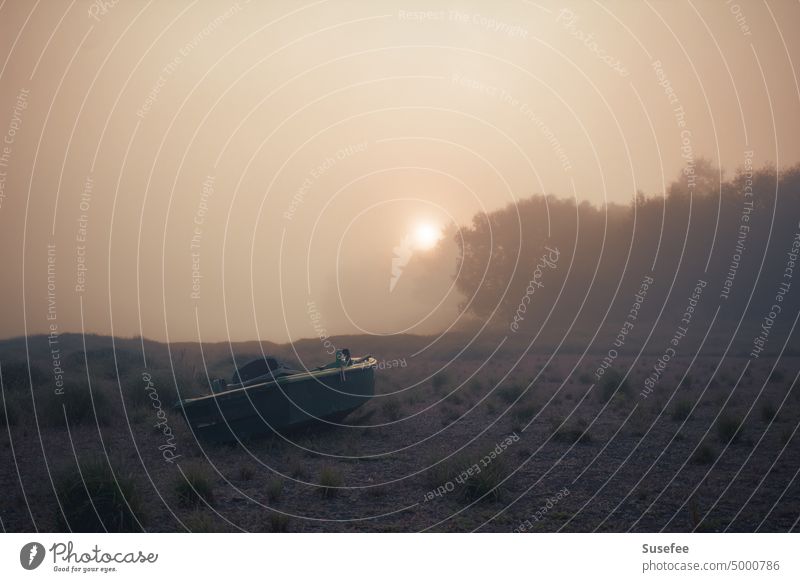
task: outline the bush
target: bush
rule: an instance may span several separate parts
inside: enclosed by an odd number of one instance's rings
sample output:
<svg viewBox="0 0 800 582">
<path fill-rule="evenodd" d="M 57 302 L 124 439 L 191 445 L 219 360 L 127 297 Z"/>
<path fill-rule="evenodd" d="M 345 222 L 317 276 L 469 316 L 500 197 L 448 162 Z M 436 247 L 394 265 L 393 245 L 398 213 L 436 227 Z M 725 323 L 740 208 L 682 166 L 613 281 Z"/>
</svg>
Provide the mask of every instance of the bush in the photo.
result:
<svg viewBox="0 0 800 582">
<path fill-rule="evenodd" d="M 741 420 L 730 417 L 724 417 L 719 419 L 716 426 L 718 436 L 723 444 L 733 444 L 738 441 L 741 434 Z"/>
<path fill-rule="evenodd" d="M 90 371 L 95 374 L 109 380 L 116 380 L 118 376 L 123 376 L 130 372 L 136 366 L 141 366 L 142 362 L 141 355 L 134 352 L 117 348 L 110 347 L 86 351 L 85 361 L 88 361 Z M 83 352 L 76 352 L 75 355 L 80 358 L 81 364 L 85 364 Z"/>
<path fill-rule="evenodd" d="M 512 431 L 518 432 L 522 430 L 532 419 L 539 411 L 540 407 L 534 403 L 530 402 L 525 404 L 519 405 L 513 408 L 511 414 Z"/>
<path fill-rule="evenodd" d="M 88 383 L 65 382 L 62 394 L 57 394 L 49 389 L 40 396 L 36 396 L 37 415 L 39 421 L 43 426 L 55 428 L 65 428 L 65 413 L 71 427 L 85 425 L 107 425 L 111 422 L 112 414 L 112 407 L 106 392 L 95 384 L 90 391 Z"/>
<path fill-rule="evenodd" d="M 337 470 L 330 467 L 323 467 L 320 472 L 319 485 L 321 486 L 320 491 L 323 498 L 330 498 L 337 495 L 342 484 L 342 479 L 341 474 Z"/>
<path fill-rule="evenodd" d="M 197 510 L 182 520 L 187 529 L 192 533 L 214 533 L 220 531 L 213 516 L 206 512 L 199 510 Z"/>
<path fill-rule="evenodd" d="M 434 489 L 452 480 L 466 467 L 472 465 L 463 454 L 457 454 L 450 458 L 439 461 L 430 461 L 428 464 L 433 466 L 427 471 L 426 478 L 427 485 L 430 489 Z"/>
<path fill-rule="evenodd" d="M 586 444 L 592 441 L 591 435 L 586 430 L 586 421 L 579 421 L 571 426 L 566 424 L 556 429 L 552 439 L 568 444 L 581 443 Z"/>
<path fill-rule="evenodd" d="M 10 426 L 14 426 L 18 425 L 19 415 L 17 399 L 8 394 L 4 394 L 2 399 L 0 399 L 0 428 L 6 428 Z"/>
<path fill-rule="evenodd" d="M 174 487 L 178 502 L 181 506 L 195 508 L 201 507 L 204 505 L 213 505 L 214 499 L 212 479 L 208 471 L 205 467 L 198 465 L 181 466 L 182 474 L 178 476 L 175 482 Z"/>
<path fill-rule="evenodd" d="M 400 402 L 396 398 L 390 397 L 381 405 L 381 410 L 383 415 L 386 419 L 390 421 L 394 421 L 398 420 L 401 416 L 401 412 L 402 408 Z"/>
<path fill-rule="evenodd" d="M 511 404 L 512 402 L 516 401 L 525 388 L 524 386 L 516 384 L 511 384 L 502 387 L 497 390 L 497 393 L 501 400 L 507 404 Z"/>
<path fill-rule="evenodd" d="M 717 457 L 717 453 L 711 445 L 707 443 L 702 443 L 692 457 L 692 462 L 696 464 L 707 465 L 713 463 Z"/>
<path fill-rule="evenodd" d="M 267 498 L 269 502 L 276 502 L 280 497 L 282 493 L 283 487 L 283 481 L 277 478 L 273 478 L 268 481 L 266 488 Z"/>
<path fill-rule="evenodd" d="M 284 533 L 289 531 L 289 527 L 291 520 L 288 515 L 273 512 L 269 514 L 268 523 L 268 528 L 270 532 L 277 533 Z"/>
<path fill-rule="evenodd" d="M 3 388 L 7 391 L 11 391 L 28 389 L 31 383 L 35 386 L 42 384 L 47 380 L 47 374 L 34 364 L 30 364 L 25 361 L 14 361 L 10 362 L 1 362 L 0 369 L 2 373 Z"/>
<path fill-rule="evenodd" d="M 458 491 L 457 495 L 461 500 L 469 502 L 482 498 L 486 500 L 498 500 L 502 494 L 500 485 L 507 471 L 503 459 L 496 456 L 487 464 L 481 462 L 486 456 L 493 457 L 493 449 L 484 454 L 472 455 L 465 453 L 460 453 L 448 459 L 439 462 L 428 471 L 427 478 L 427 483 L 430 489 L 434 490 L 451 482 L 456 488 L 450 491 Z M 475 471 L 476 466 L 481 470 Z M 461 479 L 460 483 L 457 478 Z"/>
<path fill-rule="evenodd" d="M 76 532 L 141 532 L 141 521 L 143 514 L 143 507 L 135 481 L 129 474 L 118 471 L 115 475 L 105 460 L 95 460 L 62 470 L 54 479 L 55 488 L 63 513 L 59 512 L 58 517 L 59 527 Z"/>
<path fill-rule="evenodd" d="M 452 423 L 458 419 L 461 415 L 460 410 L 451 406 L 447 405 L 440 406 L 440 411 L 442 418 L 442 424 L 447 425 Z"/>
<path fill-rule="evenodd" d="M 506 474 L 505 464 L 501 457 L 496 457 L 488 465 L 482 466 L 479 473 L 469 476 L 463 485 L 462 492 L 462 498 L 466 501 L 473 501 L 478 499 L 498 501 L 502 495 L 501 484 Z"/>
<path fill-rule="evenodd" d="M 775 369 L 770 375 L 769 382 L 773 383 L 777 383 L 781 382 L 785 380 L 785 372 L 780 369 Z"/>
<path fill-rule="evenodd" d="M 244 465 L 239 468 L 239 479 L 243 481 L 247 481 L 251 480 L 254 476 L 254 471 L 249 465 Z"/>
<path fill-rule="evenodd" d="M 440 372 L 434 376 L 432 380 L 432 384 L 434 388 L 439 389 L 444 387 L 448 384 L 449 380 L 448 375 L 444 372 Z"/>
<path fill-rule="evenodd" d="M 631 389 L 627 379 L 623 380 L 623 376 L 616 370 L 609 368 L 603 376 L 600 382 L 599 391 L 599 397 L 602 403 L 607 403 L 616 393 L 625 396 L 630 395 Z"/>
<path fill-rule="evenodd" d="M 670 415 L 672 420 L 676 422 L 680 422 L 686 420 L 689 416 L 692 410 L 692 405 L 691 401 L 685 400 L 680 400 L 675 403 L 672 410 Z"/>
<path fill-rule="evenodd" d="M 773 421 L 777 412 L 774 406 L 771 402 L 767 402 L 762 405 L 761 411 L 761 415 L 762 421 L 768 424 Z"/>
<path fill-rule="evenodd" d="M 305 480 L 308 476 L 308 472 L 301 459 L 295 459 L 290 463 L 289 470 L 289 474 L 292 478 L 296 479 Z"/>
</svg>

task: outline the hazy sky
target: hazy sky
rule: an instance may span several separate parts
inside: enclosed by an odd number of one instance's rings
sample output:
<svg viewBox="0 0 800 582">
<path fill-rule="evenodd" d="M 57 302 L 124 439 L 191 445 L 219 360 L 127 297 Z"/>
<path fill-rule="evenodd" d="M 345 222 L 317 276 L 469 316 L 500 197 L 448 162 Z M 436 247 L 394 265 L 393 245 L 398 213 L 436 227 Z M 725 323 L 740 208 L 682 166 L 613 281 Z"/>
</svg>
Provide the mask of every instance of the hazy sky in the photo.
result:
<svg viewBox="0 0 800 582">
<path fill-rule="evenodd" d="M 692 157 L 703 156 L 732 173 L 752 149 L 756 166 L 772 162 L 782 166 L 800 161 L 800 95 L 796 78 L 800 43 L 793 31 L 800 17 L 798 2 L 486 2 L 209 2 L 87 2 L 6 0 L 0 9 L 0 240 L 4 261 L 0 283 L 2 336 L 81 330 L 175 340 L 266 339 L 280 341 L 329 333 L 433 332 L 455 321 L 458 300 L 450 286 L 457 261 L 453 249 L 433 272 L 420 266 L 438 231 L 469 222 L 473 215 L 539 192 L 598 202 L 628 202 L 637 190 L 658 195 Z"/>
</svg>

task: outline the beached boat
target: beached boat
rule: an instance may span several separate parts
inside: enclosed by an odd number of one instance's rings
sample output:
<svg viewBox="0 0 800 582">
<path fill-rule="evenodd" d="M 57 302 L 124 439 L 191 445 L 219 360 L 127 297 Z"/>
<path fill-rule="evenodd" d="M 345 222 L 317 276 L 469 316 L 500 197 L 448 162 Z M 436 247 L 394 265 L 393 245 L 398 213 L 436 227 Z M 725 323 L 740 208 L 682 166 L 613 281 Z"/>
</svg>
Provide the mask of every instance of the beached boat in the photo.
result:
<svg viewBox="0 0 800 582">
<path fill-rule="evenodd" d="M 374 394 L 374 373 L 377 362 L 370 356 L 351 358 L 347 350 L 340 350 L 334 363 L 311 370 L 300 371 L 287 368 L 274 358 L 266 357 L 250 361 L 236 370 L 230 383 L 220 380 L 214 380 L 211 394 L 179 401 L 175 406 L 182 414 L 197 437 L 210 442 L 226 442 L 290 431 L 318 423 L 336 423 L 369 400 Z"/>
</svg>

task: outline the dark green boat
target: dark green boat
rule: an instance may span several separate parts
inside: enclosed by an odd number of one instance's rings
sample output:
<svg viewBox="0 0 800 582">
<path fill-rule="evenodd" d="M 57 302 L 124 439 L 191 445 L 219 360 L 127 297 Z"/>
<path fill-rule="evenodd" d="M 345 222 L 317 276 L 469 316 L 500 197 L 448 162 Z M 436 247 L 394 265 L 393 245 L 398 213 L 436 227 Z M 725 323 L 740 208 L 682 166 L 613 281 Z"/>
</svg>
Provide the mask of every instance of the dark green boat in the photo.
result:
<svg viewBox="0 0 800 582">
<path fill-rule="evenodd" d="M 181 400 L 175 406 L 183 415 L 197 437 L 209 442 L 226 442 L 290 431 L 318 423 L 336 423 L 369 400 L 374 394 L 374 372 L 377 362 L 370 356 L 352 359 L 346 349 L 337 352 L 337 362 L 313 370 L 301 371 L 293 370 L 282 365 L 274 358 L 266 357 L 253 360 L 236 370 L 230 384 L 218 379 L 213 382 L 213 394 Z"/>
</svg>

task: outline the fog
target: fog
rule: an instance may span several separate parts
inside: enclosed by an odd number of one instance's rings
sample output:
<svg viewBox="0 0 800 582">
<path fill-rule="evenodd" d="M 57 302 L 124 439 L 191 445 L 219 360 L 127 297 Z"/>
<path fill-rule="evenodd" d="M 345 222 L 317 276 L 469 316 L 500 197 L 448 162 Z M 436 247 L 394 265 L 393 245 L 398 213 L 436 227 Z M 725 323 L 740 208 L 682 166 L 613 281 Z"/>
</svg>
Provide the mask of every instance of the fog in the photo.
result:
<svg viewBox="0 0 800 582">
<path fill-rule="evenodd" d="M 701 156 L 717 173 L 717 185 L 743 166 L 785 168 L 800 161 L 799 92 L 795 68 L 800 50 L 788 23 L 797 21 L 797 4 L 769 1 L 763 10 L 721 2 L 481 3 L 476 1 L 259 3 L 170 2 L 46 3 L 7 1 L 0 8 L 0 134 L 0 234 L 4 263 L 0 283 L 2 336 L 77 331 L 170 340 L 287 340 L 336 334 L 429 334 L 465 326 L 464 294 L 455 283 L 461 263 L 457 233 L 479 213 L 496 211 L 536 194 L 551 194 L 581 203 L 627 205 L 641 192 L 658 198 L 678 176 L 691 174 Z"/>
</svg>

